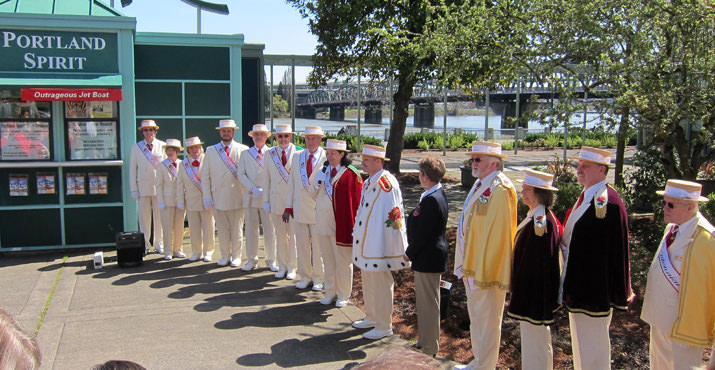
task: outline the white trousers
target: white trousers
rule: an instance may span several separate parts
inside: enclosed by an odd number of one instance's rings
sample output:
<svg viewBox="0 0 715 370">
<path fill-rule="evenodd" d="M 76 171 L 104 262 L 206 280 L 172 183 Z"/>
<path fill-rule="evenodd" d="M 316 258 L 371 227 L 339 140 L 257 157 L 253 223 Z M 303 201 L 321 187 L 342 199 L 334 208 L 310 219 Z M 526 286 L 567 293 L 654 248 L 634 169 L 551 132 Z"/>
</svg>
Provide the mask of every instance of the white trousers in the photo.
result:
<svg viewBox="0 0 715 370">
<path fill-rule="evenodd" d="M 296 272 L 297 266 L 297 261 L 296 242 L 294 226 L 294 220 L 290 217 L 288 223 L 282 222 L 282 215 L 271 214 L 272 219 L 275 232 L 276 248 L 276 256 L 278 267 L 290 273 Z"/>
<path fill-rule="evenodd" d="M 496 288 L 471 290 L 465 277 L 464 281 L 467 298 L 467 303 L 470 320 L 470 327 L 471 341 L 474 359 L 469 365 L 471 369 L 487 369 L 491 370 L 495 369 L 497 364 L 500 346 L 501 328 L 506 291 Z"/>
<path fill-rule="evenodd" d="M 187 211 L 192 249 L 192 254 L 200 256 L 202 258 L 207 256 L 211 257 L 214 250 L 214 228 L 213 209 L 208 210 L 196 211 Z"/>
<path fill-rule="evenodd" d="M 666 332 L 657 327 L 651 326 L 650 337 L 650 345 L 649 349 L 650 365 L 651 370 L 690 370 L 695 367 L 696 369 L 701 365 L 703 352 L 703 348 L 689 345 L 674 341 L 668 338 L 669 332 Z"/>
<path fill-rule="evenodd" d="M 520 321 L 521 347 L 521 362 L 523 370 L 553 370 L 553 354 L 550 327 L 545 325 L 535 325 L 525 321 Z"/>
<path fill-rule="evenodd" d="M 140 231 L 144 234 L 145 240 L 145 248 L 149 249 L 153 246 L 150 242 L 151 232 L 152 216 L 154 220 L 153 236 L 154 246 L 162 246 L 163 240 L 161 221 L 161 217 L 158 206 L 158 202 L 156 196 L 140 196 L 138 202 L 138 218 Z"/>
<path fill-rule="evenodd" d="M 324 275 L 323 264 L 319 248 L 313 239 L 316 236 L 314 232 L 315 225 L 296 222 L 294 226 L 295 230 L 296 241 L 298 273 L 302 279 L 311 279 L 314 284 L 322 284 L 324 280 Z"/>
<path fill-rule="evenodd" d="M 222 258 L 226 258 L 230 261 L 238 260 L 240 264 L 243 242 L 243 235 L 244 213 L 244 209 L 238 209 L 234 210 L 215 210 L 215 218 L 218 230 L 219 244 Z"/>
<path fill-rule="evenodd" d="M 160 210 L 163 235 L 164 253 L 166 255 L 175 255 L 182 251 L 182 247 L 184 227 L 184 223 L 185 211 L 174 206 L 166 206 Z"/>
<path fill-rule="evenodd" d="M 573 361 L 575 370 L 599 370 L 610 369 L 611 355 L 609 328 L 612 316 L 612 311 L 607 317 L 593 317 L 580 313 L 569 313 L 569 318 L 572 343 Z"/>
<path fill-rule="evenodd" d="M 259 236 L 259 222 L 263 227 L 265 258 L 266 261 L 275 261 L 276 255 L 276 245 L 273 221 L 267 212 L 262 208 L 245 208 L 246 244 L 246 249 L 247 261 L 258 262 Z"/>
<path fill-rule="evenodd" d="M 391 320 L 393 310 L 394 280 L 391 271 L 379 271 L 373 272 L 361 270 L 364 304 L 367 321 L 375 322 L 377 330 L 388 330 L 392 329 Z"/>
<path fill-rule="evenodd" d="M 331 235 L 316 235 L 316 240 L 320 250 L 323 262 L 324 270 L 324 283 L 325 297 L 336 298 L 339 300 L 348 300 L 351 294 L 352 289 L 353 265 L 351 260 L 352 256 L 352 247 L 339 247 L 336 243 L 335 234 Z"/>
</svg>

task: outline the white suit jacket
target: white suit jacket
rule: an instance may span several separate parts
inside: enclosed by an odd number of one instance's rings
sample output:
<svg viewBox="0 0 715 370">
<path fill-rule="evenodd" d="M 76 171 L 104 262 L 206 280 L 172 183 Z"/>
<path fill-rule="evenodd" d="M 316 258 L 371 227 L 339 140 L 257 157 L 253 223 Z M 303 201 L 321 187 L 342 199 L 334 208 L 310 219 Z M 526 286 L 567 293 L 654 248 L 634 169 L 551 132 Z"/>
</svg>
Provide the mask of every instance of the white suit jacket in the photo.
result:
<svg viewBox="0 0 715 370">
<path fill-rule="evenodd" d="M 183 205 L 187 211 L 203 211 L 203 194 L 201 189 L 194 184 L 187 174 L 182 161 L 179 165 L 177 184 L 177 205 Z M 201 177 L 201 167 L 203 167 L 205 154 L 201 154 L 198 159 L 200 163 L 198 169 L 199 181 Z M 190 161 L 194 161 L 191 158 Z"/>
<path fill-rule="evenodd" d="M 270 148 L 264 145 L 262 149 L 263 157 L 263 167 L 261 167 L 257 159 L 254 158 L 250 150 L 245 151 L 241 156 L 238 169 L 239 175 L 239 180 L 244 187 L 243 204 L 243 208 L 263 208 L 263 197 L 253 197 L 249 192 L 252 187 L 264 188 L 267 181 L 268 173 L 266 169 L 267 163 L 272 160 L 268 156 L 268 152 Z"/>
<path fill-rule="evenodd" d="M 156 190 L 157 194 L 157 200 L 159 204 L 163 204 L 166 206 L 177 206 L 177 177 L 173 176 L 171 174 L 163 161 L 158 165 Z M 178 177 L 178 165 L 182 160 L 177 159 L 177 175 Z"/>
<path fill-rule="evenodd" d="M 243 208 L 243 194 L 244 190 L 236 177 L 232 173 L 222 159 L 217 151 L 216 147 L 212 145 L 206 149 L 204 161 L 201 167 L 202 190 L 204 198 L 210 198 L 213 202 L 215 210 L 234 210 Z M 238 166 L 241 154 L 249 147 L 233 141 L 230 147 L 229 157 Z"/>
<path fill-rule="evenodd" d="M 288 181 L 284 180 L 276 164 L 271 155 L 274 150 L 280 160 L 282 149 L 278 146 L 273 147 L 270 151 L 264 154 L 266 163 L 264 166 L 267 170 L 266 182 L 264 187 L 263 202 L 270 202 L 271 213 L 275 215 L 283 215 L 287 197 L 293 158 L 297 151 L 295 145 L 291 143 L 286 150 L 286 163 L 285 168 L 288 173 Z M 278 165 L 283 165 L 279 163 Z"/>
<path fill-rule="evenodd" d="M 316 220 L 315 213 L 317 191 L 313 185 L 316 177 L 318 173 L 322 168 L 326 158 L 325 150 L 320 146 L 316 151 L 315 156 L 317 160 L 310 177 L 308 189 L 304 187 L 301 176 L 301 172 L 305 171 L 305 168 L 301 168 L 301 156 L 305 155 L 306 161 L 310 153 L 305 149 L 295 154 L 292 159 L 292 169 L 289 182 L 285 208 L 293 208 L 294 217 L 297 222 L 308 224 L 315 224 Z"/>
<path fill-rule="evenodd" d="M 130 154 L 130 192 L 139 192 L 139 196 L 156 196 L 156 182 L 157 170 L 152 165 L 142 152 L 137 142 L 132 148 Z M 161 162 L 166 158 L 164 149 L 165 143 L 155 138 L 152 143 L 153 146 L 151 152 L 157 160 L 157 162 Z"/>
</svg>

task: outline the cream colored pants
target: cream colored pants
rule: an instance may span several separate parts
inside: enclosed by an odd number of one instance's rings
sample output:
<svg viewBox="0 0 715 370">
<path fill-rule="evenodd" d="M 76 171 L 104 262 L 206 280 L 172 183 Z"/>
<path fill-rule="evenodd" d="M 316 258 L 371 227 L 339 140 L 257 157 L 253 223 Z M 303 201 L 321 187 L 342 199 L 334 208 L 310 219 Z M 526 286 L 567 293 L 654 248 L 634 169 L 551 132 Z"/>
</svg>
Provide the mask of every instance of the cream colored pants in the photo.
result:
<svg viewBox="0 0 715 370">
<path fill-rule="evenodd" d="M 550 327 L 545 325 L 535 325 L 525 321 L 520 321 L 521 345 L 522 360 L 521 358 L 522 370 L 553 370 L 553 351 L 551 341 Z"/>
<path fill-rule="evenodd" d="M 153 245 L 150 243 L 152 219 L 154 219 L 153 238 L 155 246 L 161 246 L 163 243 L 163 239 L 161 223 L 161 217 L 158 206 L 158 202 L 156 196 L 140 196 L 138 200 L 138 218 L 140 231 L 144 234 L 145 240 L 145 247 L 148 251 Z"/>
<path fill-rule="evenodd" d="M 244 213 L 243 209 L 235 210 L 215 210 L 215 218 L 218 230 L 218 235 L 221 254 L 221 258 L 228 258 L 230 262 L 236 260 L 240 261 L 241 257 L 243 242 L 243 235 Z"/>
<path fill-rule="evenodd" d="M 160 210 L 163 235 L 164 253 L 166 255 L 175 255 L 182 251 L 185 211 L 174 206 L 166 206 Z"/>
<path fill-rule="evenodd" d="M 361 270 L 365 311 L 367 320 L 377 323 L 375 329 L 384 331 L 392 329 L 391 320 L 393 309 L 394 283 L 393 277 L 391 271 L 383 271 L 373 272 Z"/>
<path fill-rule="evenodd" d="M 288 223 L 282 222 L 282 215 L 271 214 L 272 219 L 275 232 L 276 248 L 276 253 L 277 263 L 280 269 L 282 269 L 289 273 L 296 272 L 297 266 L 297 261 L 296 242 L 294 226 L 294 221 L 291 217 Z"/>
<path fill-rule="evenodd" d="M 569 313 L 570 328 L 572 341 L 573 361 L 575 370 L 601 370 L 610 369 L 611 352 L 609 330 L 612 313 L 605 317 L 592 317 L 585 314 L 577 313 Z"/>
<path fill-rule="evenodd" d="M 660 328 L 651 326 L 649 354 L 651 370 L 691 370 L 693 367 L 698 368 L 702 362 L 703 348 L 688 345 L 674 341 L 668 338 L 669 333 L 662 330 Z"/>
<path fill-rule="evenodd" d="M 245 211 L 245 217 L 246 249 L 247 261 L 258 262 L 259 236 L 260 223 L 263 227 L 265 257 L 265 261 L 275 261 L 276 255 L 276 248 L 274 228 L 272 219 L 266 211 L 262 208 L 247 208 Z"/>
<path fill-rule="evenodd" d="M 298 273 L 302 279 L 311 279 L 314 284 L 322 284 L 324 280 L 323 262 L 320 253 L 320 249 L 314 241 L 315 234 L 314 231 L 315 225 L 295 222 L 294 226 L 295 230 L 296 241 Z"/>
<path fill-rule="evenodd" d="M 316 235 L 316 240 L 321 252 L 324 268 L 324 283 L 325 297 L 337 298 L 339 300 L 348 300 L 351 294 L 352 288 L 352 278 L 353 272 L 351 259 L 352 257 L 352 248 L 348 247 L 341 247 L 336 244 L 335 235 Z"/>
<path fill-rule="evenodd" d="M 192 254 L 198 255 L 202 258 L 207 256 L 211 257 L 214 250 L 214 226 L 213 209 L 208 210 L 196 211 L 187 211 L 192 249 Z"/>
<path fill-rule="evenodd" d="M 500 346 L 501 328 L 506 291 L 496 288 L 471 290 L 465 277 L 464 281 L 467 298 L 467 302 L 470 320 L 470 331 L 474 360 L 469 364 L 471 369 L 476 369 L 491 370 L 495 369 L 497 364 Z"/>
</svg>

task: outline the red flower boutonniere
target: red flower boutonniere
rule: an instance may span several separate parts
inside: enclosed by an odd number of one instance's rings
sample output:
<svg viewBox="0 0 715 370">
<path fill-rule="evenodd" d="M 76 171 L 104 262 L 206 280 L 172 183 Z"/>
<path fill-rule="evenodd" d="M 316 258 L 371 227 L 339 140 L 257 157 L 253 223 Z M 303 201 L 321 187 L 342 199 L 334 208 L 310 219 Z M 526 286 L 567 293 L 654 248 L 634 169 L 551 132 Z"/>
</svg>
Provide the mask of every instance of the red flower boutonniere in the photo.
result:
<svg viewBox="0 0 715 370">
<path fill-rule="evenodd" d="M 412 214 L 412 215 L 416 217 L 419 216 L 420 212 L 419 211 L 420 209 L 419 204 L 414 210 Z"/>
<path fill-rule="evenodd" d="M 601 196 L 597 198 L 596 201 L 598 207 L 603 207 L 605 204 L 606 200 L 604 196 Z"/>
<path fill-rule="evenodd" d="M 483 203 L 487 203 L 491 194 L 491 188 L 489 188 L 485 190 L 479 198 L 480 202 Z"/>
<path fill-rule="evenodd" d="M 386 227 L 390 227 L 396 230 L 400 229 L 402 226 L 402 219 L 400 210 L 398 207 L 394 207 L 389 213 L 388 215 L 388 219 L 385 221 Z"/>
</svg>

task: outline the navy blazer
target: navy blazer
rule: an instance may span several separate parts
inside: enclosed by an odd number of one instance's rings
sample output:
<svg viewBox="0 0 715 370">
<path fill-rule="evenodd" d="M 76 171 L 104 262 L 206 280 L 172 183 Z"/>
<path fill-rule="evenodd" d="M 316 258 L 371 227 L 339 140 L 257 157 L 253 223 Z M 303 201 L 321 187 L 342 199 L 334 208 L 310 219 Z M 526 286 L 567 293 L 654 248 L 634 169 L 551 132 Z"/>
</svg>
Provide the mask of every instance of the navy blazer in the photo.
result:
<svg viewBox="0 0 715 370">
<path fill-rule="evenodd" d="M 442 187 L 431 194 L 423 198 L 417 206 L 407 216 L 407 232 L 408 246 L 406 253 L 412 263 L 412 269 L 419 272 L 440 273 L 447 271 L 447 263 L 448 249 L 445 233 L 448 216 L 448 202 Z"/>
</svg>

